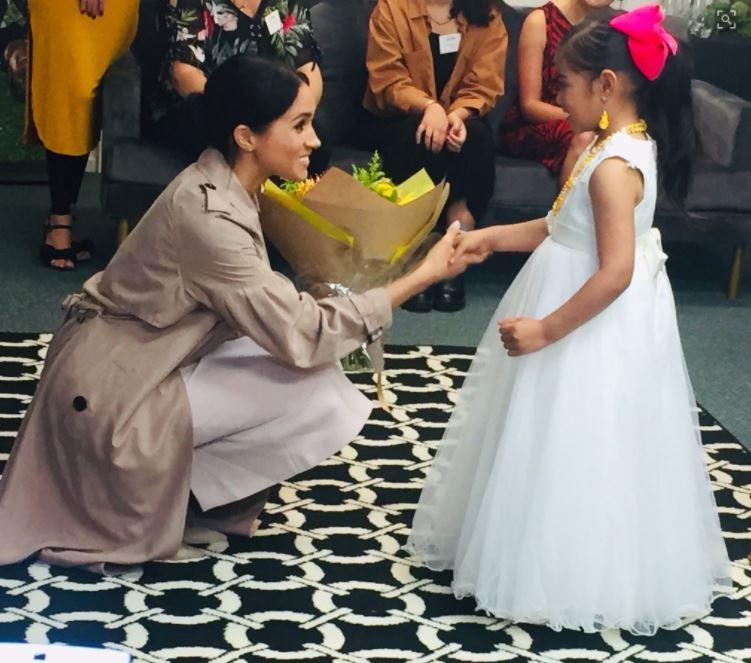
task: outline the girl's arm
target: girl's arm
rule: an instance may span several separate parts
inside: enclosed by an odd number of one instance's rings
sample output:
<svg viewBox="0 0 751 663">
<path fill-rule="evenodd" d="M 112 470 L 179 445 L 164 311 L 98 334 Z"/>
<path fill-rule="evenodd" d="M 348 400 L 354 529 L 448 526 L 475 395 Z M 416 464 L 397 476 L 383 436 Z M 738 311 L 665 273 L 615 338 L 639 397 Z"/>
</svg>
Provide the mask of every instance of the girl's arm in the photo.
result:
<svg viewBox="0 0 751 663">
<path fill-rule="evenodd" d="M 547 236 L 548 232 L 545 217 L 532 220 L 513 224 L 497 225 L 461 234 L 456 240 L 454 256 L 451 260 L 457 260 L 465 254 L 480 255 L 485 255 L 495 252 L 533 252 Z"/>
<path fill-rule="evenodd" d="M 598 248 L 599 268 L 570 299 L 557 309 L 541 320 L 529 318 L 513 318 L 500 321 L 499 326 L 502 341 L 511 356 L 519 355 L 538 350 L 562 338 L 595 316 L 615 300 L 629 285 L 633 274 L 635 246 L 634 209 L 643 195 L 643 181 L 639 172 L 630 168 L 621 159 L 611 158 L 603 161 L 595 170 L 590 180 L 589 190 L 594 216 Z"/>
<path fill-rule="evenodd" d="M 518 50 L 519 91 L 521 112 L 525 121 L 530 124 L 536 124 L 548 121 L 565 119 L 569 116 L 560 107 L 542 101 L 542 77 L 543 55 L 546 44 L 546 29 L 545 16 L 541 10 L 534 10 L 524 21 L 520 35 Z"/>
</svg>

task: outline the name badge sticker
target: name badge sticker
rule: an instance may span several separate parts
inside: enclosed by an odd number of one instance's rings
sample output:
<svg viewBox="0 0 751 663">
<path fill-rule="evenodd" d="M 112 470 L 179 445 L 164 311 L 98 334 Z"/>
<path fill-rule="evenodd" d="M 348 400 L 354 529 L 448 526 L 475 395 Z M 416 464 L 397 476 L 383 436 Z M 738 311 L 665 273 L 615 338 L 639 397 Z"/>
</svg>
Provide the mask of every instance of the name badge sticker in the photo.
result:
<svg viewBox="0 0 751 663">
<path fill-rule="evenodd" d="M 281 30 L 283 26 L 281 18 L 278 10 L 274 10 L 264 17 L 264 19 L 267 28 L 270 35 L 273 35 L 277 33 Z"/>
<path fill-rule="evenodd" d="M 439 36 L 439 50 L 440 54 L 454 53 L 458 51 L 461 41 L 461 33 L 456 33 L 448 34 Z"/>
</svg>

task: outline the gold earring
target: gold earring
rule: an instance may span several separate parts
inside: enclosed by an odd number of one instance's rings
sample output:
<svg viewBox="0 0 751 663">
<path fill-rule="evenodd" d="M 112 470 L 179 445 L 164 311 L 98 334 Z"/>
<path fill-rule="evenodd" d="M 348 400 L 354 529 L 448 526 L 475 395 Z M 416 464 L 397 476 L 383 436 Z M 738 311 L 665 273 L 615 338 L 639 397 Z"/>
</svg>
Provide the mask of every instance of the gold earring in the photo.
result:
<svg viewBox="0 0 751 663">
<path fill-rule="evenodd" d="M 598 126 L 601 130 L 606 130 L 609 126 L 610 123 L 608 114 L 606 110 L 603 110 L 600 117 L 599 121 Z"/>
</svg>

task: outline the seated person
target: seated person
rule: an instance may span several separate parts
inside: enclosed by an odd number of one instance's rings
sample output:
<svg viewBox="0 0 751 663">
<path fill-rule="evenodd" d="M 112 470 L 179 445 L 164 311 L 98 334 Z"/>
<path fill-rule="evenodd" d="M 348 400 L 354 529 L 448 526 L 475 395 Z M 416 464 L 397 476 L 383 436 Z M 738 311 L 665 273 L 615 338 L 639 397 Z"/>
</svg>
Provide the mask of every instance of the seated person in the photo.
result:
<svg viewBox="0 0 751 663">
<path fill-rule="evenodd" d="M 168 45 L 159 80 L 159 89 L 152 111 L 152 126 L 148 131 L 153 139 L 195 157 L 207 146 L 207 138 L 199 128 L 202 124 L 195 94 L 203 92 L 208 75 L 217 67 L 232 56 L 238 54 L 254 54 L 282 62 L 305 75 L 318 102 L 322 93 L 321 56 L 313 31 L 308 10 L 300 0 L 168 0 L 164 23 Z M 320 173 L 328 164 L 330 152 L 325 145 L 325 131 L 317 121 L 315 127 L 324 144 L 312 154 L 310 173 Z"/>
<path fill-rule="evenodd" d="M 511 156 L 539 161 L 564 182 L 579 155 L 595 136 L 590 131 L 574 136 L 565 112 L 557 103 L 559 84 L 554 59 L 560 40 L 572 27 L 594 9 L 611 4 L 609 0 L 555 0 L 531 12 L 524 22 L 519 41 L 518 51 L 519 97 L 505 118 L 500 131 L 500 144 L 504 153 Z"/>
<path fill-rule="evenodd" d="M 484 118 L 504 91 L 503 76 L 507 34 L 495 2 L 490 0 L 379 0 L 370 19 L 367 54 L 368 84 L 363 105 L 371 113 L 369 133 L 373 146 L 382 153 L 386 171 L 396 181 L 402 180 L 424 167 L 435 182 L 447 178 L 451 191 L 445 214 L 446 225 L 458 219 L 465 229 L 473 228 L 477 220 L 484 215 L 493 192 L 495 175 L 492 133 Z M 424 293 L 404 307 L 410 310 L 458 310 L 464 307 L 464 293 L 461 280 L 440 283 L 433 295 Z"/>
</svg>

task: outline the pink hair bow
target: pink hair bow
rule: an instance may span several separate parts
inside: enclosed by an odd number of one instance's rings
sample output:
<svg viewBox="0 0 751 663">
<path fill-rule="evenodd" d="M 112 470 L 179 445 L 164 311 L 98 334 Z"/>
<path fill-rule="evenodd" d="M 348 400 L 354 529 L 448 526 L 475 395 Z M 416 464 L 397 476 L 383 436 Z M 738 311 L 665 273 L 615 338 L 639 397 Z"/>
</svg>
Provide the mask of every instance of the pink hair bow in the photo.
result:
<svg viewBox="0 0 751 663">
<path fill-rule="evenodd" d="M 611 26 L 627 35 L 627 42 L 629 50 L 635 65 L 651 82 L 657 79 L 664 67 L 669 51 L 675 54 L 678 49 L 678 43 L 663 27 L 664 14 L 659 5 L 647 5 L 618 16 L 609 21 Z"/>
</svg>

